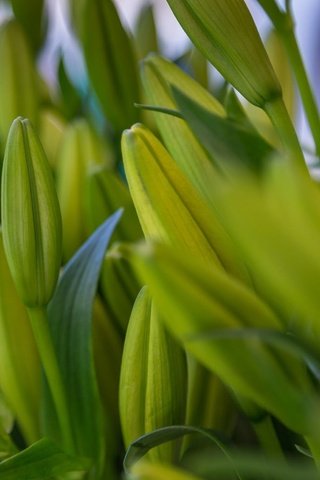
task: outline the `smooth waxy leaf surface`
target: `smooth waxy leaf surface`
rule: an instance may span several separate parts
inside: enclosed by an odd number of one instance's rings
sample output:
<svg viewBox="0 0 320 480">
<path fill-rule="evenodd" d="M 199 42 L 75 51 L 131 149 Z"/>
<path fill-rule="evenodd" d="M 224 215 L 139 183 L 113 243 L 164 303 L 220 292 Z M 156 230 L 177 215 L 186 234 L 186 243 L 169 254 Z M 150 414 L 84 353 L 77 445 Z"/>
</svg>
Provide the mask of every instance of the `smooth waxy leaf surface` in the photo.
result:
<svg viewBox="0 0 320 480">
<path fill-rule="evenodd" d="M 49 320 L 57 356 L 65 385 L 71 423 L 77 453 L 93 459 L 96 471 L 100 472 L 102 467 L 104 455 L 104 424 L 93 365 L 92 348 L 92 306 L 96 290 L 99 274 L 106 249 L 113 231 L 121 215 L 121 211 L 118 211 L 105 222 L 89 239 L 65 267 L 56 291 L 48 310 Z M 50 403 L 47 407 L 51 414 Z M 49 431 L 52 425 L 48 424 Z"/>
</svg>

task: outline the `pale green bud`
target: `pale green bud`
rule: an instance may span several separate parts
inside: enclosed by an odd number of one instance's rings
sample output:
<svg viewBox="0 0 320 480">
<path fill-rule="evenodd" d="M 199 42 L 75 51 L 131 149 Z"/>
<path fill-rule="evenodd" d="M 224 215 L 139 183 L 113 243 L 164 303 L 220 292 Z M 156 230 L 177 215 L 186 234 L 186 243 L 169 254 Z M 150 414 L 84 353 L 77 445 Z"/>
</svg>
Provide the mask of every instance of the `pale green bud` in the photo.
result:
<svg viewBox="0 0 320 480">
<path fill-rule="evenodd" d="M 131 315 L 127 331 L 122 360 L 120 383 L 120 416 L 124 440 L 126 447 L 143 434 L 151 432 L 157 428 L 184 423 L 185 415 L 187 374 L 184 352 L 167 332 L 161 323 L 146 286 L 144 287 L 138 296 Z M 171 461 L 175 458 L 177 445 L 173 443 L 162 445 L 151 452 L 152 459 Z"/>
<path fill-rule="evenodd" d="M 28 307 L 38 307 L 46 305 L 50 300 L 56 286 L 61 260 L 61 219 L 58 201 L 50 168 L 44 151 L 29 121 L 20 117 L 13 122 L 10 130 L 6 147 L 2 177 L 2 221 L 4 246 L 10 270 L 20 297 Z"/>
</svg>

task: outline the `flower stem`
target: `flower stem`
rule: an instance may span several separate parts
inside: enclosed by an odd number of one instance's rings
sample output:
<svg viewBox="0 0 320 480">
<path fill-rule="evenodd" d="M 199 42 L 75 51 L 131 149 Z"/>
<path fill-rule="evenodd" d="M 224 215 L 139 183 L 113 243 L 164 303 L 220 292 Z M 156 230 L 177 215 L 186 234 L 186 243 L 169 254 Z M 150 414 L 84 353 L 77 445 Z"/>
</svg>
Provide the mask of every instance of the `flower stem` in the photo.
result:
<svg viewBox="0 0 320 480">
<path fill-rule="evenodd" d="M 253 427 L 258 438 L 261 446 L 266 454 L 279 459 L 286 461 L 283 451 L 276 433 L 270 416 L 268 415 L 258 422 L 253 422 Z"/>
<path fill-rule="evenodd" d="M 320 119 L 319 112 L 313 92 L 308 78 L 302 58 L 293 29 L 291 29 L 279 32 L 280 33 L 290 61 L 297 83 L 306 115 L 314 141 L 317 155 L 320 156 Z"/>
<path fill-rule="evenodd" d="M 265 110 L 272 122 L 278 134 L 284 149 L 291 162 L 297 166 L 302 171 L 308 174 L 308 171 L 299 141 L 297 135 L 282 98 L 280 97 L 265 105 Z"/>
<path fill-rule="evenodd" d="M 28 312 L 34 336 L 37 346 L 42 364 L 48 383 L 51 392 L 62 434 L 65 447 L 69 452 L 74 452 L 73 441 L 67 405 L 65 390 L 58 363 L 51 337 L 45 308 L 29 308 Z"/>
</svg>

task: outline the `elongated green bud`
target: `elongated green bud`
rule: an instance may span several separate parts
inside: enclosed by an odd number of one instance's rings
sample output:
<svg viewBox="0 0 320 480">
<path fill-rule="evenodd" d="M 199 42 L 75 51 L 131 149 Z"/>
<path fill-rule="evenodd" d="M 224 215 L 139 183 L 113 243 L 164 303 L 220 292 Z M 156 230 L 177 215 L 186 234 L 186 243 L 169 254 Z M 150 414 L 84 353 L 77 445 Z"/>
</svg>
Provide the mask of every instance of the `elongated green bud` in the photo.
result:
<svg viewBox="0 0 320 480">
<path fill-rule="evenodd" d="M 120 415 L 123 434 L 126 446 L 143 434 L 165 426 L 184 423 L 186 395 L 186 366 L 184 353 L 163 327 L 160 322 L 146 286 L 140 293 L 134 306 L 128 327 L 123 354 L 120 381 Z M 154 450 L 151 454 L 151 458 L 166 461 L 172 461 L 177 453 L 175 444 L 166 444 Z"/>
<path fill-rule="evenodd" d="M 109 161 L 107 153 L 101 140 L 91 126 L 85 120 L 81 119 L 76 121 L 68 127 L 63 137 L 57 163 L 57 189 L 61 211 L 63 227 L 63 254 L 64 260 L 68 260 L 86 238 L 87 232 L 85 218 L 85 179 L 90 167 L 98 164 L 103 165 L 107 165 Z"/>
<path fill-rule="evenodd" d="M 205 221 L 205 217 L 208 212 L 205 204 L 192 185 L 176 165 L 166 150 L 153 134 L 146 128 L 141 125 L 137 125 L 123 133 L 122 149 L 125 168 L 130 190 L 144 234 L 147 238 L 158 239 L 170 244 L 184 248 L 189 247 L 214 263 L 220 264 L 210 241 L 210 234 L 204 234 L 202 227 L 211 224 Z"/>
<path fill-rule="evenodd" d="M 29 307 L 40 307 L 45 305 L 49 302 L 56 286 L 61 260 L 61 219 L 58 201 L 50 168 L 43 149 L 28 119 L 18 118 L 13 123 L 10 130 L 5 153 L 2 177 L 2 221 L 4 246 L 10 270 L 18 292 L 23 302 Z"/>
<path fill-rule="evenodd" d="M 38 107 L 39 103 L 38 94 L 37 76 L 29 48 L 23 31 L 19 24 L 15 21 L 10 21 L 1 26 L 0 31 L 0 103 L 1 107 L 0 124 L 0 137 L 1 141 L 5 142 L 10 126 L 14 119 L 20 115 L 29 118 L 35 126 L 38 121 Z"/>
<path fill-rule="evenodd" d="M 228 236 L 213 212 L 160 142 L 148 129 L 141 125 L 136 125 L 124 132 L 122 140 L 122 150 L 125 169 L 133 201 L 144 233 L 147 239 L 157 239 L 181 249 L 190 251 L 219 267 L 225 267 L 238 275 L 246 276 L 245 270 L 237 258 Z"/>
<path fill-rule="evenodd" d="M 262 42 L 248 8 L 243 0 L 167 0 L 173 12 L 184 29 L 196 46 L 231 84 L 246 98 L 252 103 L 261 107 L 281 96 L 281 88 L 276 78 Z"/>
</svg>

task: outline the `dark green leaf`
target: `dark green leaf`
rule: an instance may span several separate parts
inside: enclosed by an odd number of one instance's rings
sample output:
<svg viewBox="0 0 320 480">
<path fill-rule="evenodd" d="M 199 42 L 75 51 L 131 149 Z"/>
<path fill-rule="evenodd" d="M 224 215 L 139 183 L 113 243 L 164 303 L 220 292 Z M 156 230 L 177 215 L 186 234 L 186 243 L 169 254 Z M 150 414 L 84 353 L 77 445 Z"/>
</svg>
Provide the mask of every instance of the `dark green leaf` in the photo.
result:
<svg viewBox="0 0 320 480">
<path fill-rule="evenodd" d="M 58 70 L 58 76 L 60 91 L 62 98 L 62 108 L 63 112 L 67 119 L 71 119 L 76 116 L 79 112 L 81 108 L 81 100 L 80 96 L 75 87 L 71 82 L 67 74 L 63 58 L 61 58 L 59 63 Z"/>
<path fill-rule="evenodd" d="M 262 454 L 258 452 L 232 452 L 232 458 L 233 462 L 232 466 L 218 451 L 213 455 L 201 454 L 194 458 L 188 464 L 196 474 L 200 475 L 206 478 L 212 478 L 222 480 L 234 480 L 237 478 L 233 475 L 233 468 L 236 468 L 240 475 L 245 479 L 264 480 L 317 480 L 319 476 L 315 469 L 310 463 L 297 461 L 291 458 L 287 463 L 277 459 L 267 458 Z"/>
<path fill-rule="evenodd" d="M 261 137 L 253 132 L 252 128 L 248 128 L 244 123 L 240 124 L 229 118 L 223 118 L 205 109 L 176 87 L 173 87 L 173 92 L 180 111 L 184 118 L 188 123 L 202 145 L 217 163 L 221 170 L 227 174 L 233 174 L 235 167 L 241 168 L 246 167 L 251 171 L 258 172 L 262 169 L 265 163 L 273 152 L 272 147 Z"/>
<path fill-rule="evenodd" d="M 65 384 L 73 434 L 77 453 L 90 458 L 94 460 L 95 466 L 99 472 L 103 461 L 104 449 L 104 426 L 93 364 L 92 351 L 92 306 L 102 263 L 108 243 L 122 212 L 119 210 L 104 223 L 85 243 L 65 267 L 56 291 L 48 310 L 49 319 L 55 348 Z M 48 428 L 52 435 L 52 421 Z M 50 403 L 47 407 L 50 416 Z"/>
<path fill-rule="evenodd" d="M 74 457 L 67 454 L 60 449 L 55 443 L 50 440 L 45 438 L 33 444 L 29 447 L 8 459 L 0 462 L 0 476 L 1 480 L 45 480 L 57 475 L 62 475 L 68 472 L 78 472 L 87 470 L 90 464 L 87 459 Z"/>
<path fill-rule="evenodd" d="M 199 434 L 205 437 L 218 446 L 223 453 L 231 468 L 232 468 L 233 462 L 224 445 L 221 435 L 211 430 L 192 426 L 170 426 L 161 428 L 142 436 L 132 443 L 128 449 L 124 461 L 124 468 L 126 472 L 151 449 L 162 444 L 182 437 L 186 435 L 195 434 Z M 241 480 L 241 478 L 237 473 L 237 478 Z"/>
</svg>

